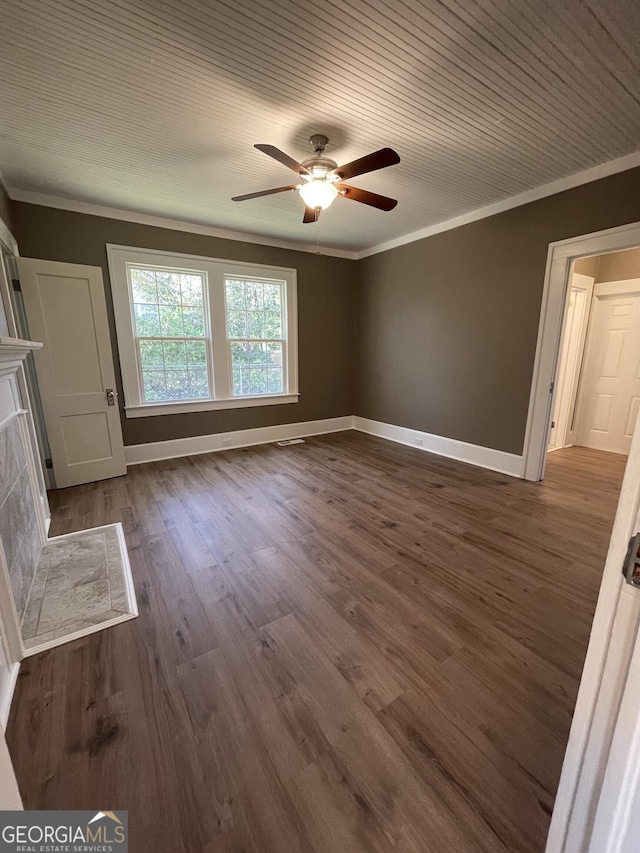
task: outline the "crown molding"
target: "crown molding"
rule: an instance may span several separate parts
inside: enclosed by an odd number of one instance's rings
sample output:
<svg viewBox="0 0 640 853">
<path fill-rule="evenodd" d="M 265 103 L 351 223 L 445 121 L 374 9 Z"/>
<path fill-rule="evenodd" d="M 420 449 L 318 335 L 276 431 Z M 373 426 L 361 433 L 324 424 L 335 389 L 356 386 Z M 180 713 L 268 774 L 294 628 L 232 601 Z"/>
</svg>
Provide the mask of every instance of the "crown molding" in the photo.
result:
<svg viewBox="0 0 640 853">
<path fill-rule="evenodd" d="M 355 254 L 358 260 L 450 230 L 457 228 L 555 194 L 640 166 L 640 151 L 631 154 L 552 182 L 462 215 L 360 251 Z"/>
<path fill-rule="evenodd" d="M 7 190 L 11 200 L 48 207 L 173 230 L 230 240 L 314 254 L 318 254 L 317 244 L 308 244 L 282 240 L 180 220 L 87 202 L 11 187 Z M 321 255 L 355 260 L 357 255 L 355 251 L 342 250 L 334 248 L 323 248 Z"/>
<path fill-rule="evenodd" d="M 591 182 L 640 166 L 640 151 L 638 151 L 522 193 L 380 244 L 357 251 L 325 248 L 321 254 L 352 260 L 358 260 L 450 230 L 457 228 Z M 91 203 L 12 187 L 8 187 L 7 192 L 12 200 L 168 229 L 308 253 L 317 254 L 317 246 L 272 238 L 200 224 Z"/>
</svg>

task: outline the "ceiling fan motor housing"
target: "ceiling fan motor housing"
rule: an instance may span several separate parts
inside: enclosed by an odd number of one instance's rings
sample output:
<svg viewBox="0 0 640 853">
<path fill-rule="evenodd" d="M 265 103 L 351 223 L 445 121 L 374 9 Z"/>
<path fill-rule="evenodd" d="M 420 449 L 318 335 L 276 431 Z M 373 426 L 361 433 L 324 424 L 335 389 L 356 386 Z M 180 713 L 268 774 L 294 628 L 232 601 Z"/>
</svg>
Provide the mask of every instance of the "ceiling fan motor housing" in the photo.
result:
<svg viewBox="0 0 640 853">
<path fill-rule="evenodd" d="M 333 181 L 339 180 L 339 175 L 333 175 L 329 176 L 329 173 L 338 168 L 338 164 L 330 158 L 322 156 L 316 156 L 305 160 L 300 164 L 306 168 L 310 174 L 308 175 L 302 174 L 301 177 L 303 180 L 326 179 Z"/>
<path fill-rule="evenodd" d="M 327 136 L 322 134 L 313 134 L 309 139 L 309 143 L 313 149 L 316 155 L 322 155 L 325 149 L 328 144 L 329 140 Z"/>
<path fill-rule="evenodd" d="M 336 175 L 329 174 L 338 168 L 338 164 L 330 158 L 324 156 L 324 151 L 329 141 L 328 136 L 321 134 L 314 134 L 309 139 L 309 143 L 315 152 L 315 156 L 304 160 L 301 165 L 307 169 L 310 175 L 301 174 L 302 179 L 307 181 L 316 180 L 326 180 L 334 184 L 340 178 Z"/>
</svg>

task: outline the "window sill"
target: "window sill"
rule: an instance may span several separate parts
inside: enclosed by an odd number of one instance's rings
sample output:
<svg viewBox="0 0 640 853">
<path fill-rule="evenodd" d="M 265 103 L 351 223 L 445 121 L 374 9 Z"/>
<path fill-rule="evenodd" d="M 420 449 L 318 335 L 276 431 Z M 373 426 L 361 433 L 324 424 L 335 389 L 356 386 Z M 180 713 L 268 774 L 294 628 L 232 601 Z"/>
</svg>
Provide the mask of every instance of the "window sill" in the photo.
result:
<svg viewBox="0 0 640 853">
<path fill-rule="evenodd" d="M 125 406 L 125 413 L 127 418 L 134 418 L 217 410 L 243 408 L 271 405 L 298 403 L 299 392 L 290 394 L 277 394 L 254 397 L 249 397 L 154 404 L 147 404 L 136 406 Z"/>
</svg>

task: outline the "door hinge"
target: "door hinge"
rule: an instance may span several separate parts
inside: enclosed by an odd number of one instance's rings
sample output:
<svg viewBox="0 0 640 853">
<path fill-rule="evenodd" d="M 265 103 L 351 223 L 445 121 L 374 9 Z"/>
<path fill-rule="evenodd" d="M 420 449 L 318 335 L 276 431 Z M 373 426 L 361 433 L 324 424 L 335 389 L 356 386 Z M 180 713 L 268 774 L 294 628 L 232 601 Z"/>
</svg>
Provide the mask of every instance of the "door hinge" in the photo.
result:
<svg viewBox="0 0 640 853">
<path fill-rule="evenodd" d="M 46 458 L 44 461 L 45 468 L 48 469 L 53 469 L 53 465 L 52 460 L 51 458 Z"/>
<path fill-rule="evenodd" d="M 555 382 L 553 380 L 550 384 L 549 393 L 552 394 L 555 386 Z"/>
<path fill-rule="evenodd" d="M 16 292 L 21 292 L 21 287 L 19 279 L 12 279 L 12 283 L 13 289 Z"/>
<path fill-rule="evenodd" d="M 633 587 L 640 588 L 640 531 L 630 541 L 629 546 L 623 567 L 623 572 L 626 582 Z"/>
<path fill-rule="evenodd" d="M 551 422 L 551 427 L 552 429 L 555 428 L 556 424 L 556 422 L 554 421 Z"/>
</svg>

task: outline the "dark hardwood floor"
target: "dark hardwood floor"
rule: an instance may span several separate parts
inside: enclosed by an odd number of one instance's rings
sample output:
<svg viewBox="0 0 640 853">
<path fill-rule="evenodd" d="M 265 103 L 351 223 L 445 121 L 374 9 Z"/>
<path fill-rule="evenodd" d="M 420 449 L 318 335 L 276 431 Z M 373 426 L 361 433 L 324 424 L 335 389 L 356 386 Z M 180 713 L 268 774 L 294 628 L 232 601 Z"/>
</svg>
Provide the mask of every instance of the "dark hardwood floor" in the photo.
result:
<svg viewBox="0 0 640 853">
<path fill-rule="evenodd" d="M 624 467 L 625 458 L 579 448 L 552 454 L 544 483 L 531 484 L 351 432 L 311 439 L 292 447 L 263 446 L 133 467 L 126 477 L 52 493 L 52 535 L 116 521 L 124 524 L 140 608 L 140 618 L 24 661 L 6 734 L 27 808 L 128 809 L 132 853 L 542 853 Z"/>
</svg>

